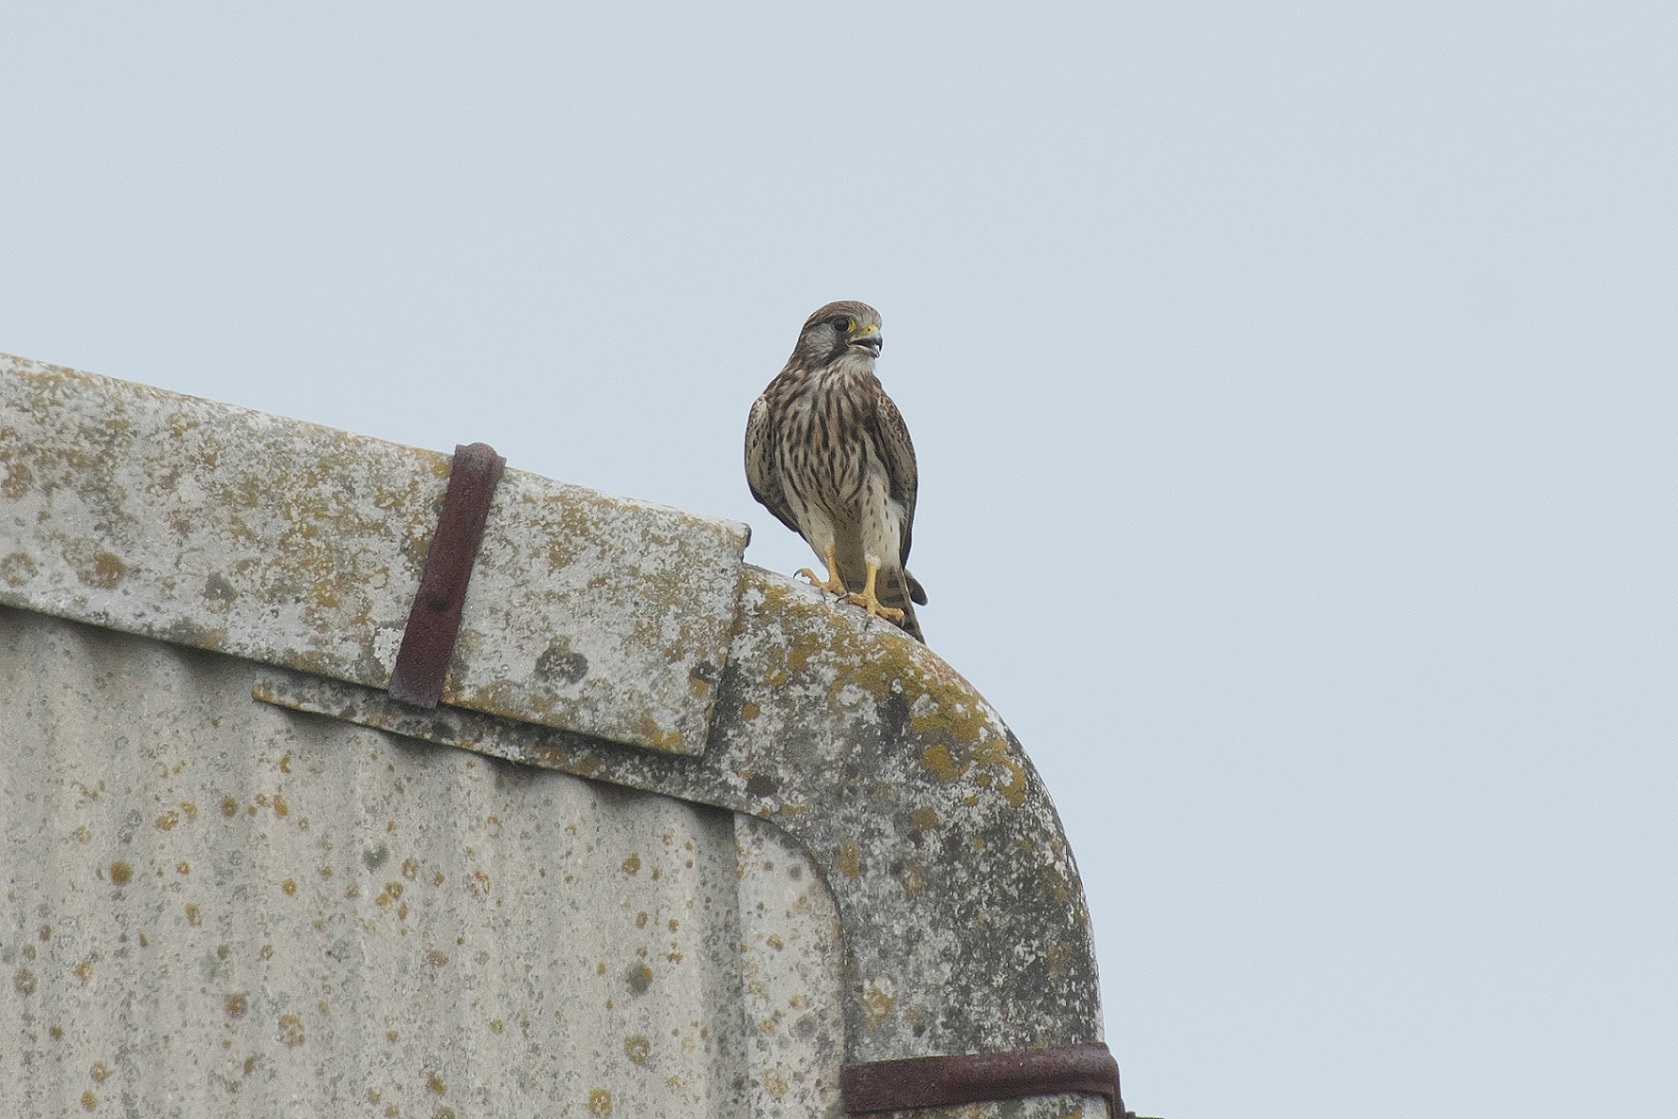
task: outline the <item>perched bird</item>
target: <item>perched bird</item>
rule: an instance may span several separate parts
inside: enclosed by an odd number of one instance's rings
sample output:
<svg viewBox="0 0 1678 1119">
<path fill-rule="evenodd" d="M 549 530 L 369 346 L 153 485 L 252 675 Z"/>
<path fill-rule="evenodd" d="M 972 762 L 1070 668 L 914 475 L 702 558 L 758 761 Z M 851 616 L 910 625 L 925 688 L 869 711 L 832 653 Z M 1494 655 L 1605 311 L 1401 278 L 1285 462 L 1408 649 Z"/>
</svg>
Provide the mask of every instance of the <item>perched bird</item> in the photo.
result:
<svg viewBox="0 0 1678 1119">
<path fill-rule="evenodd" d="M 812 583 L 863 607 L 870 616 L 884 616 L 924 643 L 913 605 L 927 603 L 925 591 L 906 569 L 917 490 L 917 466 L 910 435 L 899 412 L 873 371 L 881 349 L 880 316 L 874 308 L 856 301 L 838 301 L 819 308 L 805 323 L 790 359 L 751 407 L 745 442 L 745 470 L 753 496 L 787 526 L 800 534 L 826 564 L 825 580 L 806 569 L 798 572 Z"/>
</svg>

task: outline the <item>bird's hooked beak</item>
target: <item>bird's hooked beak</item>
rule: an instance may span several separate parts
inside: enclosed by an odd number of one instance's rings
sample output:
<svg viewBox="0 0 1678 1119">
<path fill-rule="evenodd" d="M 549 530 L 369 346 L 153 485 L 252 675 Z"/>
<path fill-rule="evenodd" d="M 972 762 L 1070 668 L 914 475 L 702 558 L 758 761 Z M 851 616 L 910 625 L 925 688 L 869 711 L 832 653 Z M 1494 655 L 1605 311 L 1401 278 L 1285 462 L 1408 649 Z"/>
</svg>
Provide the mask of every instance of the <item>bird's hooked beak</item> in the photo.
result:
<svg viewBox="0 0 1678 1119">
<path fill-rule="evenodd" d="M 872 356 L 877 357 L 881 352 L 883 340 L 879 326 L 872 324 L 860 324 L 847 334 L 847 343 L 848 347 L 867 350 Z"/>
</svg>

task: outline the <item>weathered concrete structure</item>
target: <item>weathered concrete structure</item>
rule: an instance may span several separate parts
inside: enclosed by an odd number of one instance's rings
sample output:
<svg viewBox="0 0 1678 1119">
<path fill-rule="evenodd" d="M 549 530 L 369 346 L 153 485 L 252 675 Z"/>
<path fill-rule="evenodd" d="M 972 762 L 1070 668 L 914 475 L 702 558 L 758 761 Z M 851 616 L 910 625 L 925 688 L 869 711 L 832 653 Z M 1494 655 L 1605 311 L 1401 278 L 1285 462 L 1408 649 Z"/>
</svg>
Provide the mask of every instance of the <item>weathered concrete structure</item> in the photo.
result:
<svg viewBox="0 0 1678 1119">
<path fill-rule="evenodd" d="M 385 695 L 450 473 L 449 457 L 14 358 L 0 363 L 0 1114 L 516 1116 L 841 1116 L 840 1068 L 912 1058 L 1077 1047 L 1101 1039 L 1089 921 L 1071 854 L 1030 762 L 994 711 L 932 651 L 803 585 L 742 563 L 745 528 L 507 471 L 493 498 L 440 708 L 426 712 Z M 917 1115 L 1104 1116 L 1109 1106 L 1084 1079 L 1081 1090 L 903 1112 Z"/>
</svg>

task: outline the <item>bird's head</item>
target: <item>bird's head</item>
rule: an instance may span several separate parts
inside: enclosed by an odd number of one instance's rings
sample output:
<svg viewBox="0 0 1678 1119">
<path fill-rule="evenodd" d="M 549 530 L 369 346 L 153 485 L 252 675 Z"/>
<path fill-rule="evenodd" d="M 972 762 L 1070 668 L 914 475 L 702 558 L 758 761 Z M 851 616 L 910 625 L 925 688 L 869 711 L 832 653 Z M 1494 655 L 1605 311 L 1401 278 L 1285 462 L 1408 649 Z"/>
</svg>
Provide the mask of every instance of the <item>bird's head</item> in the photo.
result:
<svg viewBox="0 0 1678 1119">
<path fill-rule="evenodd" d="M 858 301 L 839 301 L 825 305 L 812 314 L 803 326 L 794 356 L 807 366 L 816 367 L 828 365 L 847 357 L 861 357 L 871 365 L 880 352 L 882 344 L 880 315 L 874 308 Z"/>
</svg>

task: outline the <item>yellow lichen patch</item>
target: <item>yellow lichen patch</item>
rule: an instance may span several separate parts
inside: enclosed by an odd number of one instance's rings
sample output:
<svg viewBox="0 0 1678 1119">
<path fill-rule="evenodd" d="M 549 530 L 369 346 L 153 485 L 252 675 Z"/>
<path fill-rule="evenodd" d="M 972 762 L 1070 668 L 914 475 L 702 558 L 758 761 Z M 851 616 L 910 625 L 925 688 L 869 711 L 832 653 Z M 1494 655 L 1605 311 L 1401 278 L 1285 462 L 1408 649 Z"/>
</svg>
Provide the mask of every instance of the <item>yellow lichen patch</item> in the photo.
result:
<svg viewBox="0 0 1678 1119">
<path fill-rule="evenodd" d="M 638 1066 L 645 1066 L 650 1057 L 651 1046 L 650 1041 L 645 1035 L 631 1035 L 624 1040 L 624 1051 L 627 1058 L 634 1064 Z"/>
<path fill-rule="evenodd" d="M 680 752 L 683 748 L 683 739 L 680 732 L 661 727 L 650 717 L 643 717 L 634 721 L 632 730 L 642 744 L 652 749 L 665 752 Z"/>
<path fill-rule="evenodd" d="M 225 817 L 232 817 L 236 815 L 239 809 L 239 805 L 236 799 L 231 796 L 224 796 L 221 800 L 219 806 L 221 814 Z"/>
<path fill-rule="evenodd" d="M 440 950 L 433 949 L 428 951 L 425 957 L 428 964 L 435 968 L 440 968 L 446 965 L 449 960 L 449 956 Z"/>
<path fill-rule="evenodd" d="M 857 689 L 877 701 L 887 700 L 896 695 L 924 695 L 926 688 L 940 686 L 922 674 L 898 641 L 885 648 L 881 642 L 871 644 L 853 640 L 841 646 L 842 654 L 836 663 L 836 672 L 827 690 L 829 706 L 855 701 L 846 695 L 848 689 Z"/>
<path fill-rule="evenodd" d="M 83 582 L 100 589 L 114 589 L 126 576 L 128 567 L 120 558 L 111 552 L 99 550 L 94 557 L 91 571 L 79 571 L 78 576 Z"/>
<path fill-rule="evenodd" d="M 1049 890 L 1057 905 L 1065 905 L 1071 898 L 1071 889 L 1066 879 L 1052 867 L 1047 867 L 1044 872 Z"/>
<path fill-rule="evenodd" d="M 428 1075 L 427 1084 L 427 1090 L 432 1093 L 438 1095 L 445 1095 L 447 1090 L 446 1084 L 439 1075 L 434 1072 Z"/>
<path fill-rule="evenodd" d="M 81 1100 L 81 1104 L 84 1110 L 90 1112 L 95 1110 L 97 1106 L 97 1095 L 91 1090 L 85 1090 L 82 1095 Z"/>
<path fill-rule="evenodd" d="M 948 747 L 942 744 L 935 744 L 924 749 L 921 755 L 922 762 L 934 775 L 940 781 L 947 784 L 955 782 L 964 774 L 970 764 L 965 761 L 958 762 L 952 755 Z"/>
<path fill-rule="evenodd" d="M 1065 977 L 1068 973 L 1072 956 L 1073 947 L 1069 942 L 1060 941 L 1051 946 L 1047 954 L 1051 976 L 1057 978 Z"/>
<path fill-rule="evenodd" d="M 871 1030 L 877 1028 L 879 1024 L 889 1017 L 895 1008 L 895 998 L 880 988 L 878 984 L 871 981 L 866 986 L 861 1000 L 864 1012 L 866 1027 Z"/>
<path fill-rule="evenodd" d="M 914 810 L 910 817 L 912 826 L 923 831 L 930 830 L 939 826 L 941 822 L 937 812 L 929 807 L 922 807 Z"/>
<path fill-rule="evenodd" d="M 612 1093 L 604 1088 L 595 1088 L 589 1093 L 587 1106 L 590 1113 L 600 1119 L 608 1119 L 613 1113 L 613 1100 Z"/>
<path fill-rule="evenodd" d="M 774 1069 L 769 1069 L 763 1075 L 763 1087 L 766 1094 L 775 1099 L 781 1099 L 788 1090 L 789 1085 L 784 1075 Z"/>
<path fill-rule="evenodd" d="M 9 586 L 18 587 L 26 585 L 34 578 L 38 570 L 38 565 L 32 556 L 27 553 L 19 551 L 11 553 L 0 560 L 0 576 Z"/>
<path fill-rule="evenodd" d="M 109 869 L 109 878 L 112 883 L 119 886 L 127 884 L 132 878 L 132 867 L 127 861 L 118 860 L 111 863 Z"/>
<path fill-rule="evenodd" d="M 158 830 L 167 831 L 172 830 L 180 821 L 180 813 L 172 809 L 166 811 L 155 819 L 154 825 Z"/>
<path fill-rule="evenodd" d="M 304 1030 L 299 1015 L 282 1015 L 279 1019 L 279 1039 L 289 1048 L 294 1048 L 303 1043 L 305 1039 Z"/>
<path fill-rule="evenodd" d="M 910 859 L 904 862 L 898 872 L 897 877 L 905 892 L 911 896 L 916 895 L 923 891 L 925 887 L 925 873 L 918 860 Z"/>
<path fill-rule="evenodd" d="M 760 598 L 760 607 L 765 613 L 778 614 L 786 613 L 793 603 L 797 601 L 791 588 L 774 577 L 759 577 L 753 581 L 753 586 Z"/>
<path fill-rule="evenodd" d="M 19 499 L 30 490 L 33 474 L 29 467 L 20 462 L 6 462 L 7 472 L 5 479 L 0 481 L 0 493 L 13 500 Z"/>
<path fill-rule="evenodd" d="M 632 853 L 622 862 L 622 869 L 626 874 L 633 875 L 637 874 L 643 865 L 640 857 L 637 853 Z"/>
<path fill-rule="evenodd" d="M 760 706 L 755 702 L 747 702 L 742 707 L 740 714 L 741 719 L 745 721 L 749 721 L 757 718 L 760 713 Z"/>
<path fill-rule="evenodd" d="M 860 874 L 860 848 L 858 844 L 848 841 L 840 846 L 836 855 L 834 865 L 836 871 L 841 875 L 848 878 L 857 878 Z"/>
<path fill-rule="evenodd" d="M 90 1077 L 97 1083 L 102 1083 L 107 1079 L 110 1074 L 107 1066 L 103 1061 L 95 1061 L 90 1068 Z"/>
<path fill-rule="evenodd" d="M 998 790 L 1012 806 L 1019 807 L 1025 799 L 1028 783 L 1025 767 L 1011 753 L 1006 740 L 992 739 L 980 743 L 975 753 L 978 761 L 982 764 L 1001 768 L 1008 775 Z"/>
<path fill-rule="evenodd" d="M 247 993 L 240 992 L 227 996 L 224 1002 L 224 1013 L 231 1018 L 242 1018 L 248 1011 L 249 1005 Z"/>
<path fill-rule="evenodd" d="M 185 915 L 189 925 L 193 927 L 198 927 L 202 925 L 202 917 L 200 908 L 197 904 L 191 903 L 187 903 L 184 907 Z"/>
<path fill-rule="evenodd" d="M 792 673 L 801 674 L 806 671 L 810 658 L 827 646 L 826 637 L 817 630 L 794 635 L 787 650 L 786 657 L 787 664 Z"/>
<path fill-rule="evenodd" d="M 417 452 L 425 462 L 433 478 L 445 481 L 453 471 L 453 456 L 435 451 L 421 449 Z"/>
<path fill-rule="evenodd" d="M 947 696 L 940 699 L 929 699 L 918 702 L 910 713 L 909 724 L 912 731 L 920 737 L 966 744 L 977 744 L 990 726 L 990 719 L 976 703 Z"/>
<path fill-rule="evenodd" d="M 297 884 L 295 880 L 290 877 L 282 881 L 281 886 L 282 891 L 288 895 L 294 895 L 297 891 Z"/>
</svg>

